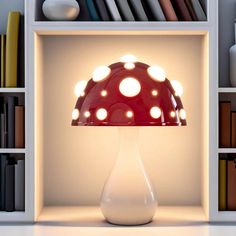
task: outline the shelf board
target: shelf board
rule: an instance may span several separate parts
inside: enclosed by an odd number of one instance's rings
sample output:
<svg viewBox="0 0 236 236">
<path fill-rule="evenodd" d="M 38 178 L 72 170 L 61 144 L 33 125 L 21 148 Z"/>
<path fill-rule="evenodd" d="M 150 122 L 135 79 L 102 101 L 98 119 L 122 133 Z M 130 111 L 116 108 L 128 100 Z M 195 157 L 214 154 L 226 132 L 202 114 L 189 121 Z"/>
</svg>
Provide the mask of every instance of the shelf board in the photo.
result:
<svg viewBox="0 0 236 236">
<path fill-rule="evenodd" d="M 218 153 L 236 153 L 236 148 L 219 148 L 218 151 Z"/>
<path fill-rule="evenodd" d="M 9 212 L 0 211 L 0 222 L 8 222 L 6 223 L 13 222 L 23 222 L 28 221 L 27 218 L 28 218 L 27 214 L 23 211 L 19 211 Z"/>
<path fill-rule="evenodd" d="M 0 88 L 0 93 L 23 93 L 27 90 L 25 88 Z"/>
<path fill-rule="evenodd" d="M 25 148 L 0 148 L 0 153 L 25 153 Z"/>
<path fill-rule="evenodd" d="M 86 226 L 88 227 L 92 226 L 96 227 L 113 226 L 105 221 L 103 216 L 99 207 L 63 207 L 44 207 L 37 221 L 38 223 L 43 224 L 68 225 Z M 164 225 L 168 226 L 175 225 L 184 225 L 201 224 L 207 222 L 205 214 L 202 207 L 193 206 L 189 207 L 184 206 L 182 207 L 166 207 L 162 206 L 157 208 L 156 214 L 152 222 L 146 226 L 157 226 Z"/>
<path fill-rule="evenodd" d="M 141 34 L 145 32 L 145 35 L 149 34 L 152 35 L 204 35 L 210 30 L 212 26 L 207 22 L 80 22 L 76 21 L 68 22 L 57 22 L 37 21 L 32 24 L 32 30 L 40 35 L 70 35 L 97 34 L 95 35 L 104 34 L 119 34 L 122 30 L 122 34 L 126 34 L 130 35 L 139 33 Z"/>
<path fill-rule="evenodd" d="M 220 93 L 236 93 L 236 88 L 230 87 L 226 87 L 224 88 L 219 88 L 218 91 Z"/>
</svg>

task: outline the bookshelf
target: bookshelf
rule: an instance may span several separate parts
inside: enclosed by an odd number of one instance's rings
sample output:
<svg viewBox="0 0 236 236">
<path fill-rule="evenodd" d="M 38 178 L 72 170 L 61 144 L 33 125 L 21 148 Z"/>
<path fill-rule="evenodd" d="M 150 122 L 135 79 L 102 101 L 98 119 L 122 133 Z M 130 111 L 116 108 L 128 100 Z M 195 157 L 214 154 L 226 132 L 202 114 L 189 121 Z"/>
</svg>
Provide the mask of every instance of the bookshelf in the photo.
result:
<svg viewBox="0 0 236 236">
<path fill-rule="evenodd" d="M 157 159 L 153 157 L 158 150 L 153 142 L 153 153 L 144 161 L 150 171 L 155 183 L 160 188 L 160 202 L 154 222 L 149 225 L 185 225 L 204 222 L 235 221 L 236 212 L 218 212 L 218 163 L 217 158 L 219 153 L 229 151 L 225 149 L 218 149 L 218 94 L 234 90 L 227 88 L 218 88 L 218 0 L 208 0 L 208 20 L 204 22 L 83 22 L 55 22 L 39 21 L 41 12 L 39 7 L 42 0 L 25 0 L 26 28 L 26 74 L 25 87 L 22 91 L 25 95 L 26 117 L 26 146 L 24 150 L 18 150 L 25 153 L 26 165 L 26 210 L 23 216 L 16 213 L 0 215 L 0 221 L 15 222 L 26 221 L 53 224 L 74 224 L 84 226 L 110 226 L 104 222 L 98 207 L 92 207 L 93 203 L 98 202 L 98 195 L 106 174 L 112 166 L 113 161 L 105 157 L 110 154 L 115 155 L 110 149 L 104 154 L 98 152 L 96 159 L 91 159 L 92 153 L 83 148 L 83 140 L 100 143 L 92 146 L 95 151 L 100 150 L 98 146 L 106 147 L 102 139 L 95 141 L 92 135 L 94 130 L 81 128 L 80 132 L 71 128 L 67 122 L 70 122 L 70 105 L 74 104 L 72 81 L 77 71 L 69 72 L 79 64 L 74 63 L 79 59 L 79 54 L 73 54 L 73 48 L 77 47 L 82 49 L 81 43 L 88 42 L 94 51 L 93 42 L 106 41 L 111 37 L 114 41 L 120 39 L 128 42 L 131 49 L 131 40 L 140 37 L 144 41 L 138 40 L 137 47 L 142 47 L 144 42 L 156 45 L 161 54 L 161 44 L 167 50 L 175 40 L 177 50 L 173 52 L 172 56 L 182 71 L 169 67 L 170 63 L 168 59 L 163 61 L 171 75 L 175 75 L 181 79 L 183 68 L 177 59 L 181 52 L 183 62 L 189 60 L 189 66 L 192 70 L 192 76 L 188 77 L 191 83 L 187 83 L 186 95 L 191 97 L 190 93 L 192 83 L 198 87 L 200 96 L 192 100 L 199 110 L 199 124 L 191 129 L 186 131 L 193 138 L 190 145 L 186 145 L 176 152 L 187 159 L 171 158 L 171 162 L 175 168 L 170 167 L 174 177 L 189 180 L 188 184 L 195 194 L 191 195 L 188 200 L 184 198 L 186 186 L 181 191 L 181 183 L 167 182 L 157 182 L 166 175 L 167 167 L 169 163 L 164 161 L 169 157 Z M 54 123 L 53 116 L 59 112 L 55 99 L 56 95 L 63 96 L 63 91 L 67 91 L 69 99 L 65 101 L 67 106 L 63 115 L 64 126 L 82 143 L 79 147 L 80 155 L 76 158 L 69 153 L 63 157 L 59 155 L 69 148 L 68 139 L 75 145 L 72 136 L 61 136 L 61 123 L 56 122 L 59 133 L 49 132 Z M 143 144 L 142 155 L 148 155 L 149 146 L 145 140 L 151 140 L 159 131 L 154 128 L 141 131 Z M 104 137 L 110 134 L 115 144 L 117 140 L 116 131 L 96 129 L 95 134 Z M 71 53 L 73 60 L 68 64 L 60 59 L 60 55 L 66 55 L 67 50 Z M 57 55 L 59 60 L 48 65 L 51 59 L 50 55 Z M 164 167 L 158 177 L 154 174 L 159 165 Z M 183 51 L 188 45 L 192 59 Z M 195 111 L 189 105 L 190 121 Z M 102 63 L 115 59 L 110 54 Z M 69 78 L 69 86 L 59 74 Z M 200 131 L 194 141 L 194 128 Z M 86 168 L 97 177 L 93 178 L 86 172 Z M 91 55 L 91 68 L 96 62 Z M 77 186 L 69 181 L 75 177 Z M 190 71 L 186 68 L 185 79 Z M 158 57 L 151 55 L 153 62 Z M 166 185 L 168 194 L 163 191 Z M 59 190 L 64 183 L 65 189 Z M 183 100 L 188 105 L 187 97 Z M 186 149 L 184 153 L 180 153 L 182 149 Z M 86 71 L 92 71 L 89 66 Z M 98 56 L 99 61 L 104 57 Z M 81 77 L 87 75 L 82 72 Z M 176 135 L 174 129 L 171 134 Z M 190 155 L 194 151 L 197 155 Z M 169 199 L 167 195 L 175 197 Z M 142 55 L 140 50 L 137 55 Z M 62 44 L 62 40 L 68 43 Z M 60 73 L 56 74 L 57 68 Z"/>
</svg>

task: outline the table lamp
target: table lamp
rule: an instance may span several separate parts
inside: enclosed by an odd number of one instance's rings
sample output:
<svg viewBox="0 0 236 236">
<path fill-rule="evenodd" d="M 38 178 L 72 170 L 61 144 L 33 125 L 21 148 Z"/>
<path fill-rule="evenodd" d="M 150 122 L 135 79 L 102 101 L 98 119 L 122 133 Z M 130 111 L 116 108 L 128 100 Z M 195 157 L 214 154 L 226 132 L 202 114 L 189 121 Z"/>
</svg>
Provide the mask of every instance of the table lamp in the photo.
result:
<svg viewBox="0 0 236 236">
<path fill-rule="evenodd" d="M 184 109 L 180 98 L 183 92 L 183 88 L 179 82 L 174 80 L 170 82 L 166 77 L 165 72 L 160 66 L 154 65 L 151 66 L 137 61 L 136 57 L 132 55 L 124 55 L 120 61 L 109 66 L 99 66 L 93 73 L 92 78 L 88 81 L 80 81 L 75 88 L 75 92 L 78 99 L 72 114 L 72 126 L 119 126 L 120 146 L 117 160 L 109 177 L 105 184 L 102 192 L 100 205 L 102 213 L 107 221 L 113 224 L 124 225 L 139 225 L 151 222 L 157 207 L 157 198 L 153 187 L 146 173 L 139 153 L 137 141 L 138 135 L 138 126 L 186 126 L 186 113 Z"/>
</svg>

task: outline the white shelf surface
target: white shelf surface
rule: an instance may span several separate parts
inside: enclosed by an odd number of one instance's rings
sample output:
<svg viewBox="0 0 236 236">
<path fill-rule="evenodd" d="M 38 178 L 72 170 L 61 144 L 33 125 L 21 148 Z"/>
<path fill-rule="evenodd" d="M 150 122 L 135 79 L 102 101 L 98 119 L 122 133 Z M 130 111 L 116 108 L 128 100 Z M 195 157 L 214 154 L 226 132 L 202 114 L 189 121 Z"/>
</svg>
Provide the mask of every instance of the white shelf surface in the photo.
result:
<svg viewBox="0 0 236 236">
<path fill-rule="evenodd" d="M 236 88 L 230 87 L 226 87 L 224 88 L 219 88 L 218 91 L 220 93 L 236 93 Z"/>
<path fill-rule="evenodd" d="M 25 153 L 25 149 L 23 148 L 0 148 L 0 154 L 3 153 Z"/>
<path fill-rule="evenodd" d="M 63 207 L 44 207 L 37 221 L 38 223 L 42 224 L 65 225 L 71 225 L 92 227 L 96 227 L 113 226 L 105 221 L 103 216 L 99 207 Z M 166 207 L 162 206 L 158 207 L 154 218 L 152 222 L 146 225 L 149 226 L 158 226 L 162 225 L 164 226 L 185 225 L 202 224 L 207 223 L 206 217 L 202 207 L 192 206 L 174 207 Z"/>
<path fill-rule="evenodd" d="M 25 212 L 24 211 L 20 211 L 8 212 L 0 211 L 0 222 L 8 222 L 6 223 L 13 222 L 23 222 L 27 221 L 27 216 Z"/>
<path fill-rule="evenodd" d="M 125 31 L 121 33 L 134 34 L 141 33 L 147 35 L 147 34 L 154 35 L 202 35 L 206 35 L 212 26 L 207 22 L 144 22 L 77 22 L 45 22 L 36 22 L 32 24 L 32 30 L 40 35 L 72 35 L 89 34 L 105 34 L 109 34 L 112 32 L 120 34 L 120 31 Z"/>
<path fill-rule="evenodd" d="M 236 153 L 236 148 L 219 148 L 218 151 L 218 153 Z"/>
<path fill-rule="evenodd" d="M 0 88 L 0 93 L 23 93 L 27 90 L 25 88 Z"/>
</svg>

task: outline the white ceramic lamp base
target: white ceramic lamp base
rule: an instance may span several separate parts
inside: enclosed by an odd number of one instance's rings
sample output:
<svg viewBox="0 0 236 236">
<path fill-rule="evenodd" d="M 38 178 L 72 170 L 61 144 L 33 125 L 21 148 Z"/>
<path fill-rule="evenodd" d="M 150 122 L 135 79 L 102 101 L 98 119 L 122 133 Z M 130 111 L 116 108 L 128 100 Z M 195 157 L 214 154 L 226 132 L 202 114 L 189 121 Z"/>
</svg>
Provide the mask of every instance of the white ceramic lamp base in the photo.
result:
<svg viewBox="0 0 236 236">
<path fill-rule="evenodd" d="M 149 223 L 152 219 L 155 213 L 157 206 L 157 201 L 156 194 L 147 176 L 139 153 L 137 140 L 138 138 L 138 128 L 134 127 L 123 127 L 119 128 L 120 138 L 120 149 L 116 163 L 109 178 L 108 179 L 104 187 L 100 203 L 102 212 L 107 221 L 114 224 L 123 225 L 137 225 Z"/>
</svg>

